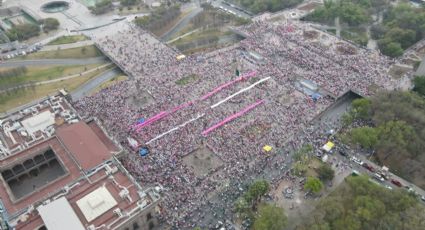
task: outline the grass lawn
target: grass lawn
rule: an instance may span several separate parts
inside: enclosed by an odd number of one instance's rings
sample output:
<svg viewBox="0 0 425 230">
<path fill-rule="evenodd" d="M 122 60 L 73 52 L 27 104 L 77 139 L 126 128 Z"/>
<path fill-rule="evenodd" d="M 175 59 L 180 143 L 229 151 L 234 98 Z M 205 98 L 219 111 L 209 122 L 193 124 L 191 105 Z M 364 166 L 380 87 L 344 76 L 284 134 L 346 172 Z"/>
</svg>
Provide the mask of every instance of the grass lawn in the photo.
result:
<svg viewBox="0 0 425 230">
<path fill-rule="evenodd" d="M 112 79 L 108 81 L 103 83 L 96 88 L 92 91 L 92 94 L 94 94 L 100 91 L 101 90 L 111 86 L 117 83 L 128 79 L 128 77 L 124 75 L 120 75 L 120 76 L 113 77 Z"/>
<path fill-rule="evenodd" d="M 70 36 L 63 36 L 59 37 L 52 41 L 47 44 L 48 45 L 55 45 L 66 44 L 73 43 L 81 41 L 88 40 L 86 36 L 82 35 L 72 35 Z"/>
<path fill-rule="evenodd" d="M 55 79 L 83 72 L 87 70 L 95 68 L 104 64 L 103 62 L 98 64 L 83 65 L 73 66 L 39 66 L 41 67 L 33 66 L 27 67 L 27 72 L 24 74 L 19 76 L 13 77 L 13 82 L 7 81 L 9 82 L 4 82 L 0 79 L 0 84 L 8 85 L 12 86 L 17 85 L 33 82 L 37 82 Z M 0 68 L 0 72 L 6 70 L 11 68 Z"/>
<path fill-rule="evenodd" d="M 16 107 L 26 104 L 30 102 L 46 96 L 55 92 L 63 88 L 70 92 L 76 89 L 83 84 L 89 80 L 95 77 L 105 70 L 105 68 L 102 68 L 89 74 L 83 76 L 61 81 L 48 84 L 35 86 L 34 89 L 26 89 L 15 92 L 10 92 L 9 94 L 3 93 L 0 94 L 0 112 L 4 112 Z"/>
<path fill-rule="evenodd" d="M 201 30 L 184 37 L 177 40 L 172 43 L 171 44 L 176 46 L 191 42 L 195 42 L 195 41 L 210 37 L 216 36 L 219 37 L 231 34 L 231 32 L 227 31 L 222 31 L 216 28 L 211 28 L 213 29 Z"/>
<path fill-rule="evenodd" d="M 95 47 L 93 44 L 89 46 L 82 47 L 67 49 L 51 51 L 44 51 L 32 53 L 28 55 L 24 56 L 21 56 L 15 59 L 57 59 L 78 58 L 87 58 L 103 56 L 102 52 Z"/>
</svg>

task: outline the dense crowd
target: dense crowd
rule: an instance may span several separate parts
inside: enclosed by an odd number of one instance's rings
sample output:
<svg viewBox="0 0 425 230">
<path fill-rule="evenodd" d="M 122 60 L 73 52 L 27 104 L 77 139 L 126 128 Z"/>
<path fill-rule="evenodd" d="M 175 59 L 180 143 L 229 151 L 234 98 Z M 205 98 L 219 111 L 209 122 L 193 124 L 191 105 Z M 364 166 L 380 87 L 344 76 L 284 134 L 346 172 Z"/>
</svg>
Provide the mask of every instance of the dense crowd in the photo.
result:
<svg viewBox="0 0 425 230">
<path fill-rule="evenodd" d="M 336 45 L 348 45 L 328 36 L 329 47 L 317 40 L 305 38 L 303 33 L 310 28 L 299 24 L 273 24 L 266 22 L 257 22 L 238 28 L 250 35 L 239 44 L 212 52 L 193 55 L 180 60 L 176 58 L 179 54 L 172 48 L 159 41 L 152 35 L 137 28 L 126 28 L 114 35 L 99 39 L 97 43 L 103 51 L 132 76 L 129 80 L 121 82 L 102 90 L 98 93 L 75 102 L 75 106 L 83 116 L 96 116 L 113 136 L 131 152 L 122 160 L 126 168 L 144 185 L 160 184 L 168 191 L 164 198 L 163 219 L 177 228 L 188 228 L 204 216 L 196 212 L 202 206 L 213 206 L 208 199 L 222 190 L 225 181 L 232 181 L 241 184 L 243 179 L 260 172 L 269 164 L 279 169 L 279 164 L 284 162 L 289 153 L 283 154 L 279 161 L 271 162 L 268 156 L 285 147 L 297 148 L 302 144 L 301 140 L 312 139 L 322 145 L 324 141 L 303 130 L 310 125 L 311 120 L 332 104 L 335 99 L 351 89 L 364 95 L 371 95 L 370 86 L 390 88 L 392 82 L 386 72 L 391 62 L 384 57 L 362 50 L 350 55 L 338 52 Z M 193 166 L 184 162 L 182 158 L 203 148 L 209 149 L 220 159 L 221 165 L 204 175 L 195 175 Z M 266 100 L 263 104 L 234 121 L 227 124 L 204 137 L 201 132 L 258 100 Z M 140 118 L 147 119 L 163 111 L 170 111 L 173 107 L 192 101 L 191 106 L 174 112 L 160 120 L 137 131 L 131 128 Z M 234 84 L 205 100 L 199 100 L 202 96 L 221 84 L 234 80 L 236 67 L 242 74 L 255 70 L 256 76 Z M 303 78 L 319 85 L 321 97 L 316 100 L 298 90 L 295 83 Z M 128 144 L 127 137 L 131 137 L 142 144 L 149 142 L 147 147 L 151 153 L 141 158 Z M 213 108 L 210 106 L 266 77 L 271 78 Z M 254 51 L 264 57 L 264 61 L 257 63 L 248 60 L 248 51 Z M 270 154 L 262 150 L 266 144 L 274 147 Z M 223 205 L 227 207 L 232 204 L 223 199 Z M 283 177 L 277 176 L 271 181 L 276 182 Z"/>
</svg>

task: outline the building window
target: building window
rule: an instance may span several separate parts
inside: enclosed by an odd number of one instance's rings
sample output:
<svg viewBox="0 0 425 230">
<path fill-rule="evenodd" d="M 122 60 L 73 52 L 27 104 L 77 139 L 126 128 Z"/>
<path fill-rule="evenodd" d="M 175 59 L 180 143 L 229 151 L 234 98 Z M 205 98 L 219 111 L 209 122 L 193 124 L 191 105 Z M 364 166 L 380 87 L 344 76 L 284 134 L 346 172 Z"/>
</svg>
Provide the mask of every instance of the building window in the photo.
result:
<svg viewBox="0 0 425 230">
<path fill-rule="evenodd" d="M 139 228 L 139 226 L 137 222 L 134 222 L 133 225 L 133 230 L 138 230 Z"/>
<path fill-rule="evenodd" d="M 147 217 L 147 221 L 151 220 L 152 218 L 152 214 L 150 213 L 148 213 L 146 217 Z"/>
<path fill-rule="evenodd" d="M 149 230 L 152 230 L 154 227 L 155 226 L 153 222 L 149 222 Z"/>
</svg>

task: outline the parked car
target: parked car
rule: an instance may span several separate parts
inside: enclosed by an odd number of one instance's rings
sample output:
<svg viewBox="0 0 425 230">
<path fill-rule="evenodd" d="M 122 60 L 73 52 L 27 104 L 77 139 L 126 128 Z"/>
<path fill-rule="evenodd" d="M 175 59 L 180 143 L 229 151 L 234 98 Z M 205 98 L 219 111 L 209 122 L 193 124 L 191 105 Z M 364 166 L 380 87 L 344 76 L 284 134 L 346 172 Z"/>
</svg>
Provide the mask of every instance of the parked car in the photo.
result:
<svg viewBox="0 0 425 230">
<path fill-rule="evenodd" d="M 376 173 L 374 173 L 374 178 L 382 182 L 386 181 L 385 180 L 380 174 Z"/>
<path fill-rule="evenodd" d="M 387 185 L 384 186 L 384 187 L 390 190 L 394 190 L 393 189 L 391 186 Z"/>
<path fill-rule="evenodd" d="M 349 156 L 348 155 L 344 150 L 339 150 L 339 154 L 345 157 Z"/>
<path fill-rule="evenodd" d="M 375 172 L 375 170 L 372 166 L 367 164 L 368 163 L 363 163 L 362 166 L 367 169 L 371 172 Z"/>
<path fill-rule="evenodd" d="M 360 165 L 363 165 L 363 162 L 357 158 L 353 156 L 351 159 L 351 160 Z"/>
<path fill-rule="evenodd" d="M 391 183 L 399 187 L 402 187 L 403 186 L 400 181 L 393 179 L 391 179 Z"/>
</svg>

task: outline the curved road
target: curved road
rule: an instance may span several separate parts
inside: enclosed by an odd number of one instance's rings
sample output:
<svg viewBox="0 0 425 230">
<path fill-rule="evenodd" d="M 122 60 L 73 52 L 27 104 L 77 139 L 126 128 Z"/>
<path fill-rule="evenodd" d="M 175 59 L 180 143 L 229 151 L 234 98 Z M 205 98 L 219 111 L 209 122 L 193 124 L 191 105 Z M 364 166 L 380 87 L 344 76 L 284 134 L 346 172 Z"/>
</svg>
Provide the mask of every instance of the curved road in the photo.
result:
<svg viewBox="0 0 425 230">
<path fill-rule="evenodd" d="M 189 23 L 192 18 L 193 18 L 203 11 L 203 9 L 199 7 L 197 7 L 188 14 L 173 26 L 170 30 L 165 33 L 160 37 L 162 41 L 166 41 L 170 39 L 171 39 L 172 36 L 179 31 Z"/>
<path fill-rule="evenodd" d="M 102 73 L 96 77 L 88 81 L 77 89 L 72 92 L 71 93 L 72 100 L 75 101 L 80 99 L 85 96 L 98 86 L 103 83 L 111 79 L 116 76 L 121 72 L 119 68 L 115 66 L 115 68 L 110 69 Z"/>
<path fill-rule="evenodd" d="M 31 59 L 25 60 L 20 60 L 8 61 L 0 63 L 0 67 L 10 67 L 29 66 L 50 65 L 80 65 L 97 64 L 107 62 L 105 61 L 109 60 L 104 57 L 94 57 L 96 58 L 76 59 L 41 59 L 29 60 Z"/>
</svg>

